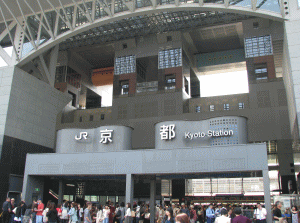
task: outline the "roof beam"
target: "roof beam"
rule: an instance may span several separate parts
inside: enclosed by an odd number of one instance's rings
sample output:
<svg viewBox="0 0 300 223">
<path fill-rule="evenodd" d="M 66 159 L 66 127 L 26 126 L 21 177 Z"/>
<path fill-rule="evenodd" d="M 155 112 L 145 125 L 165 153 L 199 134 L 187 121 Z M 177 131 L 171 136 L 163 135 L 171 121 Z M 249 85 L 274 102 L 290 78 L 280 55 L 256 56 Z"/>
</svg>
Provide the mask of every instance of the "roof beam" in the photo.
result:
<svg viewBox="0 0 300 223">
<path fill-rule="evenodd" d="M 3 0 L 2 1 L 8 10 L 11 15 L 12 15 L 14 19 L 22 30 L 24 34 L 30 42 L 32 46 L 36 49 L 37 48 L 35 42 L 34 44 L 34 40 L 29 37 L 25 31 L 23 27 L 18 20 L 14 14 L 11 10 L 7 5 L 5 1 Z M 2 15 L 5 21 L 5 17 L 4 15 L 1 7 L 0 7 L 2 14 Z M 11 35 L 10 33 L 10 38 L 12 39 Z M 12 42 L 13 44 L 13 41 Z"/>
<path fill-rule="evenodd" d="M 67 16 L 64 8 L 61 2 L 61 0 L 59 0 L 59 2 L 61 5 L 63 11 L 66 17 L 66 19 L 63 18 L 59 11 L 50 1 L 51 0 L 46 0 L 53 9 L 62 20 L 64 22 L 69 26 L 70 30 L 73 30 L 73 27 L 69 20 Z M 58 23 L 58 18 L 57 21 Z"/>
<path fill-rule="evenodd" d="M 40 4 L 40 0 L 37 0 L 40 8 L 41 8 L 42 14 L 45 19 L 46 22 L 49 29 L 48 30 L 49 35 L 50 33 L 51 38 L 53 38 L 54 40 L 55 37 L 52 30 L 49 22 L 46 15 L 45 14 L 44 8 L 43 10 L 41 3 Z"/>
<path fill-rule="evenodd" d="M 74 0 L 72 0 L 72 1 L 86 17 L 89 21 L 91 24 L 93 22 L 87 9 L 87 11 L 86 11 L 82 9 L 78 3 Z M 75 18 L 73 19 L 76 19 L 76 17 L 74 14 Z M 84 5 L 86 8 L 85 2 Z"/>
<path fill-rule="evenodd" d="M 14 40 L 9 29 L 9 27 L 6 20 L 3 12 L 2 7 L 0 7 L 0 10 L 3 17 L 6 28 L 8 30 L 8 34 L 12 44 L 16 57 L 17 61 L 18 60 L 20 59 L 18 55 L 14 41 Z"/>
<path fill-rule="evenodd" d="M 103 7 L 104 11 L 110 16 L 114 15 L 113 14 L 111 10 L 109 8 L 107 3 L 106 1 L 104 5 L 101 1 L 97 0 L 96 0 L 99 4 L 99 5 Z"/>
<path fill-rule="evenodd" d="M 42 20 L 36 13 L 27 1 L 28 0 L 24 0 L 24 1 L 27 5 L 31 11 L 32 11 L 36 18 L 43 26 L 51 37 L 53 36 L 53 34 L 49 27 L 48 27 L 44 24 Z"/>
</svg>

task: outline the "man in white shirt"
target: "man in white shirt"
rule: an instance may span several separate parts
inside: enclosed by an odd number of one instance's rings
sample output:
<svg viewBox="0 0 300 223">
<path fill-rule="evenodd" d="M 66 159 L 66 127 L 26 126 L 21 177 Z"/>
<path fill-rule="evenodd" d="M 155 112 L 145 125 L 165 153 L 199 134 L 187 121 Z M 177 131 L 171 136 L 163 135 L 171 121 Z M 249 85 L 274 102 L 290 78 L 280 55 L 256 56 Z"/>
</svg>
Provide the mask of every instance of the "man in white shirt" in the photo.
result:
<svg viewBox="0 0 300 223">
<path fill-rule="evenodd" d="M 136 223 L 139 223 L 140 217 L 140 202 L 138 202 L 138 204 L 136 208 Z"/>
<path fill-rule="evenodd" d="M 260 203 L 257 204 L 257 208 L 254 212 L 254 216 L 256 220 L 257 223 L 266 223 L 266 219 L 267 213 L 266 209 L 262 207 Z"/>
<path fill-rule="evenodd" d="M 221 208 L 220 215 L 220 216 L 215 219 L 215 223 L 230 223 L 231 221 L 231 220 L 228 216 L 227 218 L 228 212 L 225 208 Z"/>
</svg>

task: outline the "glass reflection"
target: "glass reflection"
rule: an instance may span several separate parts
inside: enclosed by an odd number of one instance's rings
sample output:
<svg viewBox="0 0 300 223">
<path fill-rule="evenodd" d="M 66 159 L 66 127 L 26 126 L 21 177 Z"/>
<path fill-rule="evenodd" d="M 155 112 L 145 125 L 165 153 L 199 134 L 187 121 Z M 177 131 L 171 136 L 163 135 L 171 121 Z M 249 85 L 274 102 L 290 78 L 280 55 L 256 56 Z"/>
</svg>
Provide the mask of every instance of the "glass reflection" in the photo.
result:
<svg viewBox="0 0 300 223">
<path fill-rule="evenodd" d="M 162 5 L 171 4 L 175 4 L 175 0 L 157 0 L 157 5 Z"/>
<path fill-rule="evenodd" d="M 256 8 L 259 9 L 269 10 L 271 11 L 280 13 L 280 5 L 278 0 L 258 0 L 257 3 Z"/>
<path fill-rule="evenodd" d="M 231 5 L 240 6 L 247 7 L 251 7 L 251 0 L 230 0 L 229 3 Z"/>
<path fill-rule="evenodd" d="M 224 4 L 224 0 L 204 0 L 204 3 L 211 3 Z"/>
<path fill-rule="evenodd" d="M 199 0 L 180 0 L 180 2 L 185 3 L 199 3 Z"/>
</svg>

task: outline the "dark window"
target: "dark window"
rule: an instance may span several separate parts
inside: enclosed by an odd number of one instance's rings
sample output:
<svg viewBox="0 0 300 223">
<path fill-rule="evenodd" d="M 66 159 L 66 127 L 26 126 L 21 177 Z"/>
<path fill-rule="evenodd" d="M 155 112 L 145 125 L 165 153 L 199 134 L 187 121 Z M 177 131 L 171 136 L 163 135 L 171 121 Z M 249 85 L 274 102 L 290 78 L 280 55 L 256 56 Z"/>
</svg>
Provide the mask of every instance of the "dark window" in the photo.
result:
<svg viewBox="0 0 300 223">
<path fill-rule="evenodd" d="M 126 49 L 127 47 L 127 43 L 124 43 L 123 45 L 123 49 Z"/>
<path fill-rule="evenodd" d="M 70 91 L 68 91 L 68 95 L 69 93 L 72 97 L 72 106 L 75 107 L 76 107 L 76 94 L 75 94 Z"/>
<path fill-rule="evenodd" d="M 259 27 L 259 22 L 253 22 L 253 27 L 254 29 L 258 29 Z"/>
<path fill-rule="evenodd" d="M 224 110 L 229 110 L 229 104 L 224 104 Z"/>
<path fill-rule="evenodd" d="M 129 93 L 129 82 L 127 79 L 126 81 L 122 81 L 120 82 L 121 88 L 121 95 L 128 95 Z"/>
<path fill-rule="evenodd" d="M 265 63 L 261 64 L 256 64 L 254 65 L 255 71 L 255 76 L 256 80 L 261 80 L 268 79 L 268 75 L 267 64 Z"/>
<path fill-rule="evenodd" d="M 101 96 L 97 94 L 93 91 L 89 89 L 87 89 L 86 98 L 86 109 L 100 108 L 101 106 Z"/>
<path fill-rule="evenodd" d="M 201 112 L 201 107 L 200 106 L 196 106 L 196 110 L 195 108 L 196 112 L 197 113 Z"/>
<path fill-rule="evenodd" d="M 83 120 L 82 116 L 79 117 L 79 122 L 82 122 Z"/>
<path fill-rule="evenodd" d="M 176 85 L 176 78 L 175 74 L 170 74 L 172 75 L 166 75 L 165 78 L 165 90 L 174 89 L 175 89 Z"/>
<path fill-rule="evenodd" d="M 186 77 L 184 77 L 184 85 L 185 91 L 189 96 L 189 83 Z"/>
<path fill-rule="evenodd" d="M 172 41 L 172 36 L 167 36 L 167 42 L 168 42 Z"/>
<path fill-rule="evenodd" d="M 244 103 L 240 102 L 239 104 L 238 102 L 239 109 L 244 109 Z"/>
<path fill-rule="evenodd" d="M 104 120 L 105 116 L 104 114 L 101 114 L 101 120 Z"/>
<path fill-rule="evenodd" d="M 90 119 L 88 120 L 93 121 L 94 117 L 93 115 L 90 115 Z"/>
</svg>

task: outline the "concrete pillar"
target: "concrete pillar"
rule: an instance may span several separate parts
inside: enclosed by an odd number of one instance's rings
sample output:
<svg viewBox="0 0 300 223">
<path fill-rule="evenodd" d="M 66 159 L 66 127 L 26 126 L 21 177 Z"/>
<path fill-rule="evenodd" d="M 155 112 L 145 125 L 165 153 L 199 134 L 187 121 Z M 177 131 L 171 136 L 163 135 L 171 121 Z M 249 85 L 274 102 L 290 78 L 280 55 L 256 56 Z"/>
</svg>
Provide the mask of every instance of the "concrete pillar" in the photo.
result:
<svg viewBox="0 0 300 223">
<path fill-rule="evenodd" d="M 299 95 L 300 87 L 300 66 L 299 62 L 300 56 L 299 52 L 300 42 L 298 37 L 300 32 L 300 16 L 298 6 L 296 0 L 292 1 L 285 1 L 289 4 L 287 6 L 289 14 L 285 15 L 286 20 L 283 22 L 284 26 L 283 57 L 282 67 L 283 69 L 283 78 L 285 86 L 287 97 L 289 116 L 290 122 L 290 126 L 292 137 L 295 143 L 299 146 L 299 142 L 300 136 L 299 137 L 300 121 L 300 93 Z"/>
<path fill-rule="evenodd" d="M 134 184 L 134 180 L 132 175 L 130 174 L 126 174 L 126 191 L 125 198 L 126 204 L 129 203 L 132 205 L 133 204 L 133 200 Z"/>
<path fill-rule="evenodd" d="M 30 176 L 26 174 L 25 173 L 24 177 L 22 193 L 22 199 L 25 200 L 26 203 L 29 204 L 33 202 L 33 194 L 36 198 L 40 198 L 43 202 L 44 185 L 44 181 L 43 177 L 34 176 Z M 35 190 L 38 189 L 38 191 Z"/>
<path fill-rule="evenodd" d="M 150 181 L 150 223 L 154 223 L 155 221 L 156 208 L 155 205 L 156 189 L 156 180 L 154 179 Z"/>
<path fill-rule="evenodd" d="M 296 180 L 294 172 L 291 170 L 294 170 L 294 162 L 292 144 L 292 140 L 284 139 L 277 141 L 278 163 L 279 161 L 279 173 L 281 177 L 281 185 L 282 193 L 285 194 L 289 194 L 295 192 L 293 191 L 297 192 Z M 289 188 L 289 181 L 293 182 L 292 183 L 292 188 Z"/>
<path fill-rule="evenodd" d="M 59 180 L 59 184 L 58 199 L 58 204 L 62 204 L 63 202 L 63 196 L 64 192 L 63 191 L 64 187 L 63 180 Z"/>
<path fill-rule="evenodd" d="M 264 193 L 265 207 L 267 211 L 267 222 L 272 222 L 272 217 L 271 206 L 270 189 L 270 185 L 269 174 L 268 170 L 263 170 L 263 177 Z"/>
</svg>

